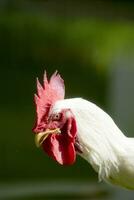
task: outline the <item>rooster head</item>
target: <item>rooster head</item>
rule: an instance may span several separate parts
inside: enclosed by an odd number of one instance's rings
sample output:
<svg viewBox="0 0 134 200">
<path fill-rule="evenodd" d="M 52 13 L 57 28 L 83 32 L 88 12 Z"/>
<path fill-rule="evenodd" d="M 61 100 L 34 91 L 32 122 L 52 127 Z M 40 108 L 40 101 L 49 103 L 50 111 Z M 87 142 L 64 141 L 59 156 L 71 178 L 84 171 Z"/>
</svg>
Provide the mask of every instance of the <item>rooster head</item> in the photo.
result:
<svg viewBox="0 0 134 200">
<path fill-rule="evenodd" d="M 46 71 L 44 75 L 43 85 L 42 86 L 37 78 L 37 94 L 35 94 L 35 98 L 34 99 L 36 107 L 36 113 L 37 117 L 35 125 L 33 129 L 33 131 L 35 134 L 35 142 L 37 147 L 43 146 L 42 147 L 43 149 L 46 153 L 60 164 L 69 165 L 74 163 L 76 157 L 75 144 L 76 134 L 77 130 L 75 118 L 70 108 L 64 108 L 59 111 L 54 109 L 56 102 L 64 99 L 65 89 L 63 80 L 57 72 L 54 73 L 51 77 L 49 81 L 47 79 Z"/>
</svg>

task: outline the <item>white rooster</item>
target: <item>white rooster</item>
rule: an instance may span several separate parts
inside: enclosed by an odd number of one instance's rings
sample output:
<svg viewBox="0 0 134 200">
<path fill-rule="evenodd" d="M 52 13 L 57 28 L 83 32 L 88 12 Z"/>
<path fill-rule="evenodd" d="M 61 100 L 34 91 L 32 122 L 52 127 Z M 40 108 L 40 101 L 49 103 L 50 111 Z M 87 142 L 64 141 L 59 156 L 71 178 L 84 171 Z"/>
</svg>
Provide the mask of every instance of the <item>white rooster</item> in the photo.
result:
<svg viewBox="0 0 134 200">
<path fill-rule="evenodd" d="M 35 140 L 37 147 L 42 146 L 43 150 L 51 157 L 58 162 L 63 165 L 69 165 L 75 163 L 76 153 L 80 155 L 90 163 L 96 172 L 98 172 L 99 180 L 104 180 L 111 183 L 130 189 L 134 189 L 134 139 L 126 137 L 116 125 L 110 116 L 97 106 L 89 101 L 79 98 L 64 99 L 65 90 L 64 87 L 64 82 L 60 75 L 55 72 L 50 79 L 49 83 L 45 72 L 44 76 L 44 80 L 43 87 L 37 79 L 37 95 L 35 95 L 35 99 L 37 118 L 36 123 L 33 129 L 35 133 Z"/>
</svg>

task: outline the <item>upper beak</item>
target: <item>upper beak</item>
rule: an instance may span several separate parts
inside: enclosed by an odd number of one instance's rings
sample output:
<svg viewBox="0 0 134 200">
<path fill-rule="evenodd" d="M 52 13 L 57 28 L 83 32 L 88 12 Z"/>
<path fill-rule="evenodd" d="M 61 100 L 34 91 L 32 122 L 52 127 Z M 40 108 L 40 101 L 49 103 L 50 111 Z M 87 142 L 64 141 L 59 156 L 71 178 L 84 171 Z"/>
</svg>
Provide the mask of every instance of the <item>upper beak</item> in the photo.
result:
<svg viewBox="0 0 134 200">
<path fill-rule="evenodd" d="M 53 134 L 53 133 L 57 134 L 61 133 L 61 130 L 58 128 L 52 130 L 51 129 L 47 129 L 46 131 L 38 133 L 35 135 L 35 143 L 37 147 L 40 147 L 44 141 L 48 136 L 49 134 Z"/>
</svg>

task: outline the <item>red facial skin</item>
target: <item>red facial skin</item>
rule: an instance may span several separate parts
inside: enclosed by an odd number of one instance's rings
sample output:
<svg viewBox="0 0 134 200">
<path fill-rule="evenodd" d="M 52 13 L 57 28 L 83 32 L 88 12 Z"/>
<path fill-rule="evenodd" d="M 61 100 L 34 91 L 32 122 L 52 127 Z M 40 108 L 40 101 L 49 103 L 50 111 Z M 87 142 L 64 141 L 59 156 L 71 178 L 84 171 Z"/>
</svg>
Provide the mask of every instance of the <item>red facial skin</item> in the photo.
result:
<svg viewBox="0 0 134 200">
<path fill-rule="evenodd" d="M 63 109 L 61 113 L 49 115 L 51 116 L 47 119 L 45 119 L 44 128 L 43 132 L 44 131 L 47 129 L 51 129 L 60 128 L 61 132 L 62 133 L 58 134 L 54 133 L 49 135 L 45 140 L 42 145 L 44 151 L 51 157 L 59 163 L 63 165 L 70 165 L 74 163 L 76 158 L 76 153 L 74 145 L 75 145 L 76 131 L 77 133 L 76 123 L 75 119 L 70 109 Z"/>
</svg>

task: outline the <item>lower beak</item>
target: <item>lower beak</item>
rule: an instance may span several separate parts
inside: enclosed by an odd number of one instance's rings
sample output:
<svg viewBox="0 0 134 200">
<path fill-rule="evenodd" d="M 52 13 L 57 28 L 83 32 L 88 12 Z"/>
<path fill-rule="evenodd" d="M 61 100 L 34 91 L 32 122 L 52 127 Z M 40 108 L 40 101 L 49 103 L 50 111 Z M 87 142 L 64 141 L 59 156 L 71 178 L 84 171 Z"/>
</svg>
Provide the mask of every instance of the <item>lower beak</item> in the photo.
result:
<svg viewBox="0 0 134 200">
<path fill-rule="evenodd" d="M 47 129 L 46 131 L 38 133 L 35 135 L 35 143 L 37 147 L 39 147 L 43 144 L 44 140 L 48 137 L 49 134 L 54 134 L 52 133 L 57 134 L 61 133 L 61 130 L 58 128 L 55 129 L 51 130 L 52 129 Z"/>
</svg>

